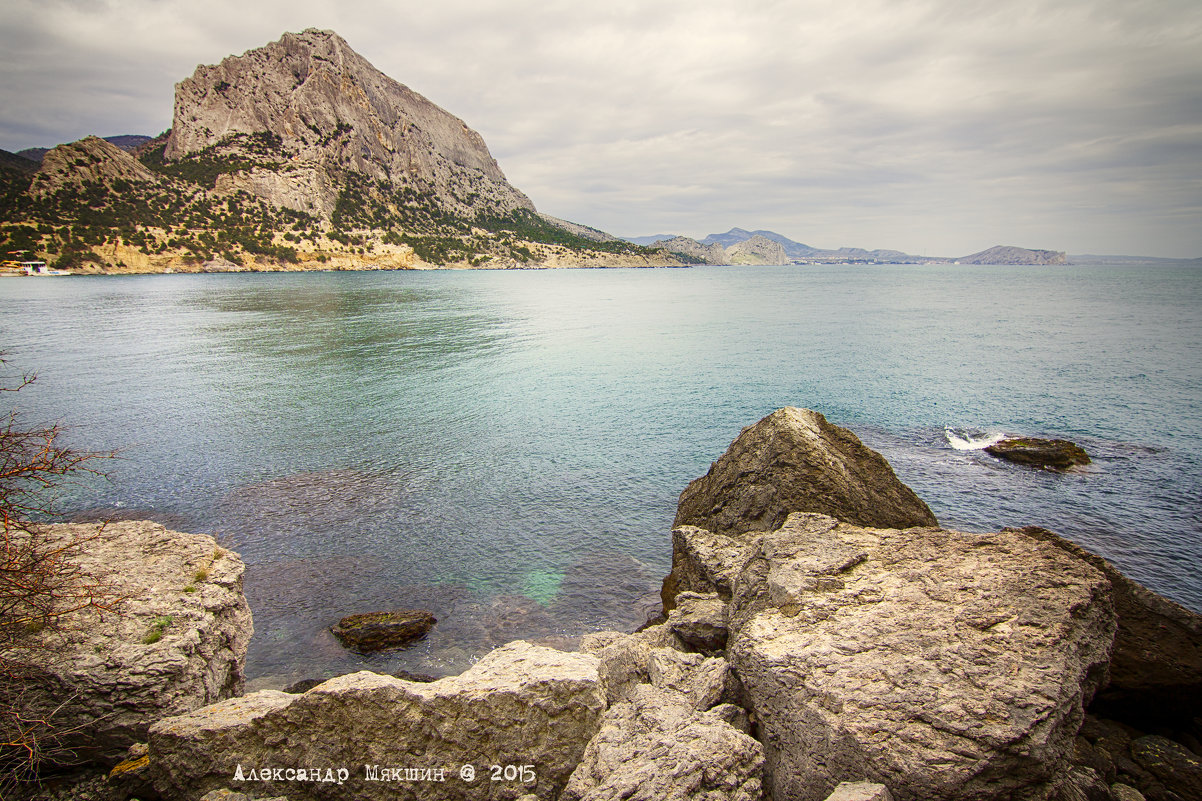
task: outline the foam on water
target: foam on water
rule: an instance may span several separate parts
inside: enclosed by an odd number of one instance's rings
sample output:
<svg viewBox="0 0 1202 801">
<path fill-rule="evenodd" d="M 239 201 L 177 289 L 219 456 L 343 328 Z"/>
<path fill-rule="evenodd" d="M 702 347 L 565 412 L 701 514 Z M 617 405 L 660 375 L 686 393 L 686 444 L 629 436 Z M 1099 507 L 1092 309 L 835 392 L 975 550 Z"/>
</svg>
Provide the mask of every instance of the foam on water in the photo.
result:
<svg viewBox="0 0 1202 801">
<path fill-rule="evenodd" d="M 964 431 L 959 432 L 951 428 L 946 428 L 944 433 L 948 443 L 954 450 L 965 451 L 982 450 L 996 444 L 1006 438 L 1006 433 L 992 433 L 975 435 Z"/>
</svg>

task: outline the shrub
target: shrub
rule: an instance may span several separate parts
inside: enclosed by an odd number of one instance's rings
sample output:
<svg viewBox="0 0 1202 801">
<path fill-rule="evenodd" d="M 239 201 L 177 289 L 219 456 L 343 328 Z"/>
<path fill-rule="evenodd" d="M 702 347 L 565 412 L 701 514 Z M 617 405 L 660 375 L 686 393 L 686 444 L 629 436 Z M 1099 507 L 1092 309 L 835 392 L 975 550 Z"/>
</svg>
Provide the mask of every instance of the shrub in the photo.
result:
<svg viewBox="0 0 1202 801">
<path fill-rule="evenodd" d="M 53 511 L 53 490 L 72 475 L 97 472 L 92 464 L 94 459 L 113 455 L 76 451 L 62 444 L 63 429 L 57 425 L 27 428 L 20 424 L 17 411 L 10 411 L 0 429 L 0 516 L 4 527 L 0 546 L 0 796 L 17 781 L 36 779 L 45 768 L 72 762 L 75 754 L 62 743 L 65 733 L 55 722 L 56 709 L 32 708 L 25 693 L 30 681 L 29 658 L 48 646 L 44 633 L 79 624 L 77 613 L 86 610 L 97 612 L 113 611 L 121 600 L 107 587 L 81 569 L 74 558 L 103 530 L 103 525 L 66 539 L 52 536 L 42 523 Z M 34 380 L 33 376 L 23 376 L 12 386 L 0 386 L 0 392 L 17 392 Z"/>
</svg>

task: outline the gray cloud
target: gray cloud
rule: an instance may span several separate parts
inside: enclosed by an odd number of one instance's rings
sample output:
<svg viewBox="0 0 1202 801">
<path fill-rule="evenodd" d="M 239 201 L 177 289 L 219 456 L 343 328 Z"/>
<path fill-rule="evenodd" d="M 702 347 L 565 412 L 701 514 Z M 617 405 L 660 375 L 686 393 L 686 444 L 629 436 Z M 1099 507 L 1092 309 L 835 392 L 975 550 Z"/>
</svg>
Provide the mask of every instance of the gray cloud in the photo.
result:
<svg viewBox="0 0 1202 801">
<path fill-rule="evenodd" d="M 1202 9 L 1194 0 L 1013 2 L 846 0 L 728 3 L 709 0 L 612 1 L 602 6 L 544 0 L 339 3 L 316 0 L 190 3 L 179 0 L 121 0 L 39 3 L 11 0 L 0 11 L 5 81 L 0 89 L 0 147 L 11 149 L 68 141 L 88 133 L 156 133 L 170 125 L 173 84 L 196 68 L 306 27 L 332 28 L 383 71 L 453 112 L 482 133 L 507 175 L 545 211 L 627 235 L 663 231 L 700 235 L 732 226 L 767 227 L 818 246 L 857 245 L 956 255 L 1001 242 L 1078 251 L 1202 256 Z"/>
</svg>

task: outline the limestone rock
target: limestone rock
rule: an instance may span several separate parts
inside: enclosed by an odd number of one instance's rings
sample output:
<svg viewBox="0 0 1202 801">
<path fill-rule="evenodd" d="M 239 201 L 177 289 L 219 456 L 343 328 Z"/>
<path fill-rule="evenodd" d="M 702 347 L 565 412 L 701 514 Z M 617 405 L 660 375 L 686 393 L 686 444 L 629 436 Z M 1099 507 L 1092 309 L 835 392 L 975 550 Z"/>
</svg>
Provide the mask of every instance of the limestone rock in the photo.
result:
<svg viewBox="0 0 1202 801">
<path fill-rule="evenodd" d="M 715 592 L 708 594 L 681 592 L 675 598 L 676 607 L 669 612 L 666 626 L 686 645 L 711 656 L 725 650 L 728 638 L 726 605 Z"/>
<path fill-rule="evenodd" d="M 78 188 L 88 183 L 98 183 L 111 189 L 114 182 L 120 180 L 138 183 L 154 183 L 158 181 L 158 177 L 128 153 L 98 137 L 89 136 L 76 142 L 58 146 L 46 153 L 41 166 L 34 178 L 29 191 L 35 197 L 42 197 L 65 188 Z"/>
<path fill-rule="evenodd" d="M 170 160 L 201 152 L 219 158 L 251 156 L 268 171 L 301 168 L 298 174 L 270 180 L 258 170 L 235 180 L 236 188 L 244 188 L 275 204 L 319 213 L 332 211 L 330 200 L 339 194 L 334 179 L 353 172 L 397 190 L 410 188 L 453 214 L 469 217 L 479 211 L 502 214 L 518 209 L 534 210 L 528 198 L 509 184 L 479 135 L 456 117 L 376 69 L 332 31 L 309 30 L 285 34 L 279 41 L 227 58 L 215 66 L 199 66 L 192 76 L 177 84 L 173 126 L 163 155 Z"/>
<path fill-rule="evenodd" d="M 726 660 L 721 657 L 709 657 L 695 653 L 684 653 L 670 649 L 653 649 L 647 664 L 648 679 L 652 686 L 679 693 L 687 698 L 693 708 L 699 711 L 706 711 L 724 703 L 731 703 L 738 700 L 737 680 L 733 675 Z"/>
<path fill-rule="evenodd" d="M 773 797 L 818 801 L 842 781 L 867 779 L 887 785 L 899 801 L 1047 797 L 1065 774 L 1085 705 L 1103 680 L 1116 625 L 1109 583 L 1101 572 L 1052 544 L 1013 531 L 982 535 L 935 529 L 868 529 L 804 514 L 792 516 L 783 528 L 759 539 L 737 583 L 731 606 L 729 660 L 742 681 L 766 748 L 766 780 Z"/>
<path fill-rule="evenodd" d="M 343 646 L 364 653 L 405 646 L 422 637 L 436 624 L 437 620 L 430 612 L 422 610 L 399 610 L 348 615 L 342 618 L 330 630 Z"/>
<path fill-rule="evenodd" d="M 64 542 L 74 537 L 95 536 L 76 560 L 79 567 L 125 598 L 117 613 L 98 616 L 86 610 L 74 613 L 60 630 L 39 635 L 41 648 L 5 652 L 2 657 L 26 664 L 30 674 L 26 697 L 31 711 L 61 708 L 54 718 L 58 730 L 76 730 L 80 755 L 87 760 L 115 765 L 132 744 L 145 741 L 149 726 L 162 717 L 181 714 L 241 693 L 244 684 L 243 663 L 253 629 L 250 610 L 242 590 L 243 563 L 236 554 L 218 546 L 210 536 L 170 531 L 158 524 L 145 521 L 126 521 L 107 524 L 63 524 L 44 527 L 50 536 Z"/>
<path fill-rule="evenodd" d="M 1019 530 L 1025 535 L 1050 542 L 1099 569 L 1112 583 L 1118 620 L 1118 631 L 1110 665 L 1110 680 L 1099 696 L 1108 706 L 1144 717 L 1151 713 L 1153 717 L 1190 719 L 1202 715 L 1202 616 L 1152 591 L 1121 573 L 1106 560 L 1043 528 L 1026 527 Z"/>
<path fill-rule="evenodd" d="M 898 528 L 936 525 L 936 519 L 925 504 L 898 479 L 884 457 L 863 445 L 854 433 L 829 423 L 821 413 L 786 406 L 744 429 L 704 477 L 692 481 L 681 494 L 674 526 L 692 525 L 722 535 L 737 536 L 752 531 L 770 531 L 780 526 L 791 512 L 817 512 L 857 525 Z"/>
<path fill-rule="evenodd" d="M 672 572 L 665 580 L 661 593 L 663 608 L 670 611 L 675 605 L 675 597 L 681 592 L 715 593 L 724 600 L 730 599 L 734 583 L 747 555 L 745 543 L 728 535 L 716 534 L 695 526 L 677 526 L 672 533 L 673 547 Z"/>
<path fill-rule="evenodd" d="M 736 265 L 784 265 L 789 263 L 789 259 L 782 245 L 757 233 L 748 239 L 726 248 L 725 253 L 725 263 Z"/>
<path fill-rule="evenodd" d="M 838 785 L 831 795 L 827 797 L 826 801 L 893 801 L 893 797 L 885 785 L 862 781 L 860 782 L 844 782 Z"/>
<path fill-rule="evenodd" d="M 607 704 L 613 704 L 626 699 L 636 685 L 648 682 L 648 662 L 653 648 L 642 638 L 617 632 L 603 632 L 584 636 L 581 643 L 581 650 L 595 655 L 599 661 L 599 674 L 606 691 Z"/>
<path fill-rule="evenodd" d="M 1088 465 L 1092 461 L 1081 447 L 1067 440 L 1059 439 L 1013 438 L 1002 440 L 985 448 L 986 452 L 996 457 L 1021 464 L 1049 469 L 1062 470 L 1078 465 Z"/>
<path fill-rule="evenodd" d="M 740 732 L 717 715 L 693 710 L 680 694 L 644 685 L 636 688 L 630 700 L 615 705 L 606 714 L 600 731 L 591 741 L 560 798 L 566 801 L 681 801 L 701 798 L 711 801 L 760 801 L 763 749 L 759 742 Z"/>
<path fill-rule="evenodd" d="M 164 796 L 190 801 L 213 789 L 229 786 L 240 765 L 245 777 L 252 767 L 353 767 L 344 783 L 249 781 L 235 789 L 259 795 L 284 794 L 294 801 L 313 799 L 436 799 L 511 798 L 530 792 L 545 800 L 557 797 L 599 726 L 606 699 L 595 656 L 561 652 L 519 641 L 493 651 L 463 674 L 430 683 L 415 683 L 364 671 L 332 679 L 300 695 L 265 690 L 161 721 L 150 730 L 151 769 L 156 789 Z M 444 769 L 446 781 L 372 781 L 366 767 Z M 535 781 L 490 781 L 489 765 L 534 765 Z M 477 778 L 473 784 L 460 780 L 460 770 L 473 764 Z"/>
</svg>

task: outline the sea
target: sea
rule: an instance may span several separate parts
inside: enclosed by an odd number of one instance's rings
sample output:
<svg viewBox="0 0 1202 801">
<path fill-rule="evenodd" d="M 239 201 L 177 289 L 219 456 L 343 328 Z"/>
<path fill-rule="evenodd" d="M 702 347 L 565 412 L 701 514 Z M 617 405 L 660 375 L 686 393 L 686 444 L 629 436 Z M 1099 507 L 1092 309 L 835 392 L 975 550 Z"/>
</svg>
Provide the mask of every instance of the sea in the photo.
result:
<svg viewBox="0 0 1202 801">
<path fill-rule="evenodd" d="M 744 428 L 783 405 L 816 409 L 884 455 L 946 527 L 985 533 L 1005 526 L 1044 525 L 1108 559 L 1126 573 L 1188 608 L 1202 612 L 1202 267 L 1186 262 L 1148 265 L 990 266 L 940 265 L 834 265 L 621 270 L 348 272 L 23 278 L 0 280 L 0 333 L 5 387 L 34 372 L 35 383 L 3 397 L 25 427 L 62 422 L 70 446 L 117 453 L 102 479 L 82 477 L 57 489 L 59 519 L 149 518 L 177 530 L 209 533 L 242 556 L 255 629 L 245 667 L 253 689 L 362 669 L 440 676 L 460 672 L 493 647 L 518 637 L 570 648 L 585 631 L 635 628 L 657 607 L 659 586 L 671 563 L 671 527 L 679 494 Z M 343 614 L 409 608 L 432 610 L 440 621 L 424 639 L 405 649 L 364 656 L 343 649 L 328 630 Z M 1083 446 L 1094 462 L 1060 474 L 998 461 L 982 448 L 1005 434 L 1068 438 Z"/>
</svg>

